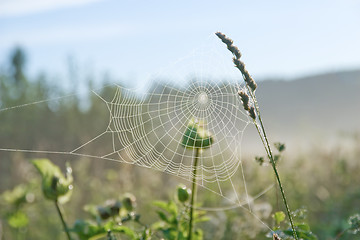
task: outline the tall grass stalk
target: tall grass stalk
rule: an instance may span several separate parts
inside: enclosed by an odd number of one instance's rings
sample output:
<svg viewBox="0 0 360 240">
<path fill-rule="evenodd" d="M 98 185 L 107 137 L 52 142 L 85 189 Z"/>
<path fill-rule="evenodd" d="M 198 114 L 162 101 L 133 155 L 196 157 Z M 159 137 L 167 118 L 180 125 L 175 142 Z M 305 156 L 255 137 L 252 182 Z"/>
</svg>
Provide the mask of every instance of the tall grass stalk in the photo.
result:
<svg viewBox="0 0 360 240">
<path fill-rule="evenodd" d="M 190 204 L 189 219 L 190 219 L 189 224 L 188 240 L 191 240 L 192 238 L 193 231 L 194 227 L 194 207 L 196 200 L 196 194 L 197 188 L 196 181 L 197 167 L 200 154 L 200 148 L 195 148 L 195 154 L 193 164 L 193 170 L 192 189 L 191 200 Z"/>
<path fill-rule="evenodd" d="M 244 108 L 252 119 L 261 140 L 264 146 L 267 155 L 269 159 L 276 177 L 277 181 L 286 210 L 291 226 L 294 238 L 298 240 L 290 210 L 287 202 L 282 184 L 276 165 L 265 129 L 261 115 L 259 105 L 256 98 L 255 92 L 257 85 L 247 70 L 246 71 L 245 64 L 240 60 L 241 56 L 241 53 L 237 47 L 233 45 L 233 41 L 224 34 L 220 32 L 217 32 L 216 35 L 220 38 L 222 42 L 226 44 L 229 51 L 234 55 L 233 60 L 235 67 L 239 69 L 242 74 L 244 80 L 246 84 L 246 91 L 242 90 L 239 90 L 239 95 L 242 101 Z M 249 103 L 249 98 L 248 93 L 252 101 Z"/>
</svg>

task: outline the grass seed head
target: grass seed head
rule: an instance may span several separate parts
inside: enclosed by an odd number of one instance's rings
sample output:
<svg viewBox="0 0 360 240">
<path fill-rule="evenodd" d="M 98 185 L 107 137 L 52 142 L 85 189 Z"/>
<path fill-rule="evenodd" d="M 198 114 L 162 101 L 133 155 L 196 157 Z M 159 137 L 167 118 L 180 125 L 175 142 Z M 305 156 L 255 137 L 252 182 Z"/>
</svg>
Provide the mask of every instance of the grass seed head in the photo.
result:
<svg viewBox="0 0 360 240">
<path fill-rule="evenodd" d="M 220 32 L 216 32 L 215 34 L 220 38 L 222 42 L 226 44 L 229 51 L 238 59 L 241 57 L 241 53 L 239 49 L 235 46 L 233 44 L 233 40 L 227 37 L 226 36 L 226 35 Z"/>
<path fill-rule="evenodd" d="M 256 115 L 254 107 L 251 107 L 249 111 L 248 111 L 251 118 L 254 120 L 256 119 Z"/>
<path fill-rule="evenodd" d="M 236 68 L 238 68 L 241 72 L 242 73 L 244 72 L 245 68 L 245 66 L 243 62 L 239 59 L 234 57 L 233 60 L 234 63 Z"/>
<path fill-rule="evenodd" d="M 234 57 L 233 60 L 234 63 L 236 68 L 238 68 L 243 75 L 244 79 L 244 80 L 248 86 L 249 86 L 252 91 L 255 91 L 257 87 L 257 85 L 249 73 L 245 68 L 245 65 L 241 60 Z"/>
<path fill-rule="evenodd" d="M 249 111 L 250 107 L 249 109 L 249 97 L 246 93 L 245 91 L 241 90 L 238 93 L 238 94 L 240 97 L 243 104 L 244 109 L 247 111 Z"/>
<path fill-rule="evenodd" d="M 257 87 L 257 84 L 256 83 L 247 70 L 244 67 L 244 72 L 242 72 L 245 78 L 245 80 L 248 85 L 252 91 L 255 91 Z"/>
<path fill-rule="evenodd" d="M 233 40 L 227 37 L 226 36 L 226 35 L 220 32 L 216 32 L 215 34 L 220 38 L 222 42 L 226 44 L 228 49 L 234 56 L 233 61 L 236 67 L 240 70 L 244 77 L 244 79 L 245 81 L 252 91 L 255 91 L 257 87 L 257 85 L 253 79 L 245 68 L 245 64 L 240 60 L 241 56 L 242 56 L 240 50 L 234 45 L 233 44 Z"/>
</svg>

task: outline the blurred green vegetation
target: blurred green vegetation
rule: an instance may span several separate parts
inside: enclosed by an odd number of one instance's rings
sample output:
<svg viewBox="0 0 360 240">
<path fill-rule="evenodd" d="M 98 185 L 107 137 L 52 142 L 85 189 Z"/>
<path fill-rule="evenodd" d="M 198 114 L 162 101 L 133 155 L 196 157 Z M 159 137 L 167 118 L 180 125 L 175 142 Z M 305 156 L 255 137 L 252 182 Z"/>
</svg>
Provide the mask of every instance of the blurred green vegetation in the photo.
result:
<svg viewBox="0 0 360 240">
<path fill-rule="evenodd" d="M 81 157 L 52 155 L 47 154 L 0 151 L 0 239 L 66 239 L 54 206 L 41 195 L 41 178 L 29 160 L 40 157 L 49 158 L 65 172 L 65 160 L 70 161 L 73 168 L 74 190 L 70 201 L 63 205 L 65 216 L 70 226 L 76 226 L 78 219 L 87 219 L 92 205 L 97 207 L 108 199 L 122 199 L 126 192 L 131 192 L 137 199 L 137 210 L 144 225 L 150 225 L 160 220 L 159 215 L 163 215 L 163 222 L 157 227 L 166 232 L 166 226 L 171 229 L 171 222 L 167 222 L 165 216 L 170 210 L 165 208 L 163 203 L 154 204 L 165 211 L 161 214 L 152 202 L 159 200 L 167 202 L 174 198 L 175 190 L 180 180 L 170 175 L 125 164 Z M 30 80 L 25 73 L 26 55 L 19 47 L 13 53 L 9 60 L 10 67 L 0 72 L 0 110 L 26 104 L 26 106 L 0 111 L 0 147 L 20 149 L 51 149 L 59 151 L 68 151 L 101 132 L 107 125 L 108 111 L 98 97 L 91 93 L 85 97 L 88 104 L 85 109 L 81 104 L 84 100 L 76 96 L 77 88 L 66 92 L 61 81 L 52 81 L 44 74 Z M 301 155 L 294 155 L 285 152 L 277 161 L 291 210 L 306 209 L 307 214 L 306 221 L 319 239 L 335 239 L 340 234 L 342 239 L 355 239 L 346 229 L 356 232 L 348 221 L 349 217 L 360 212 L 360 137 L 356 134 L 351 138 L 357 148 L 345 151 L 341 147 L 328 151 L 314 149 Z M 270 231 L 250 214 L 239 207 L 224 211 L 212 211 L 207 213 L 208 221 L 199 223 L 204 239 L 268 239 L 267 234 Z M 266 164 L 259 165 L 255 160 L 256 152 L 252 157 L 243 160 L 243 166 L 246 173 L 249 192 L 253 196 L 275 182 L 272 173 Z M 274 188 L 252 203 L 252 209 L 264 222 L 275 230 L 279 227 L 279 214 L 274 214 L 283 210 Z M 202 191 L 199 195 L 199 204 L 221 206 L 222 200 L 209 191 Z M 101 89 L 101 96 L 112 96 L 114 89 L 110 87 Z M 31 104 L 46 99 L 53 99 L 70 94 L 75 94 L 63 99 Z M 101 151 L 101 147 L 90 149 L 89 154 Z M 87 88 L 92 89 L 93 84 L 90 80 Z M 264 159 L 257 159 L 263 163 Z"/>
</svg>

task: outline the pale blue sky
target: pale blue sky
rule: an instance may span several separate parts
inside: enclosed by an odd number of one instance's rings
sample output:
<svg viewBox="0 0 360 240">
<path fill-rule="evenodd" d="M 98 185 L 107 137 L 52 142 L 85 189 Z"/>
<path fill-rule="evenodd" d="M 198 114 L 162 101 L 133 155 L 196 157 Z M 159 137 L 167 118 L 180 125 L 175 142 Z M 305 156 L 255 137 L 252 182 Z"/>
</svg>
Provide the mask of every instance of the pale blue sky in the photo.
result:
<svg viewBox="0 0 360 240">
<path fill-rule="evenodd" d="M 219 30 L 232 37 L 242 52 L 248 68 L 256 78 L 262 78 L 275 76 L 292 77 L 337 70 L 360 68 L 360 1 L 351 0 L 293 1 L 181 1 L 81 0 L 32 0 L 0 0 L 0 64 L 5 63 L 13 46 L 20 45 L 27 50 L 29 61 L 28 72 L 34 74 L 42 70 L 52 74 L 64 74 L 67 70 L 67 59 L 72 56 L 83 70 L 96 74 L 108 71 L 113 77 L 126 79 L 130 78 L 139 79 L 146 75 L 154 73 L 190 52 Z"/>
</svg>

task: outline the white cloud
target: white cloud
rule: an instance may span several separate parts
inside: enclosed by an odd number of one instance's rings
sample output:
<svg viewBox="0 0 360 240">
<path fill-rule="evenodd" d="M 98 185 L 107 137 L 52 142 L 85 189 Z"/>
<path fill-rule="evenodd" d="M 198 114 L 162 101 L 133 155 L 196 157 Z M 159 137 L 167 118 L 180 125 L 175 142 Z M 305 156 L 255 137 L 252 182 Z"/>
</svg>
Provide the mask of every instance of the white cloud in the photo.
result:
<svg viewBox="0 0 360 240">
<path fill-rule="evenodd" d="M 25 15 L 40 12 L 56 9 L 67 7 L 71 7 L 76 6 L 88 4 L 93 2 L 102 1 L 100 0 L 31 0 L 33 1 L 27 0 L 0 0 L 0 17 L 8 17 Z"/>
</svg>

